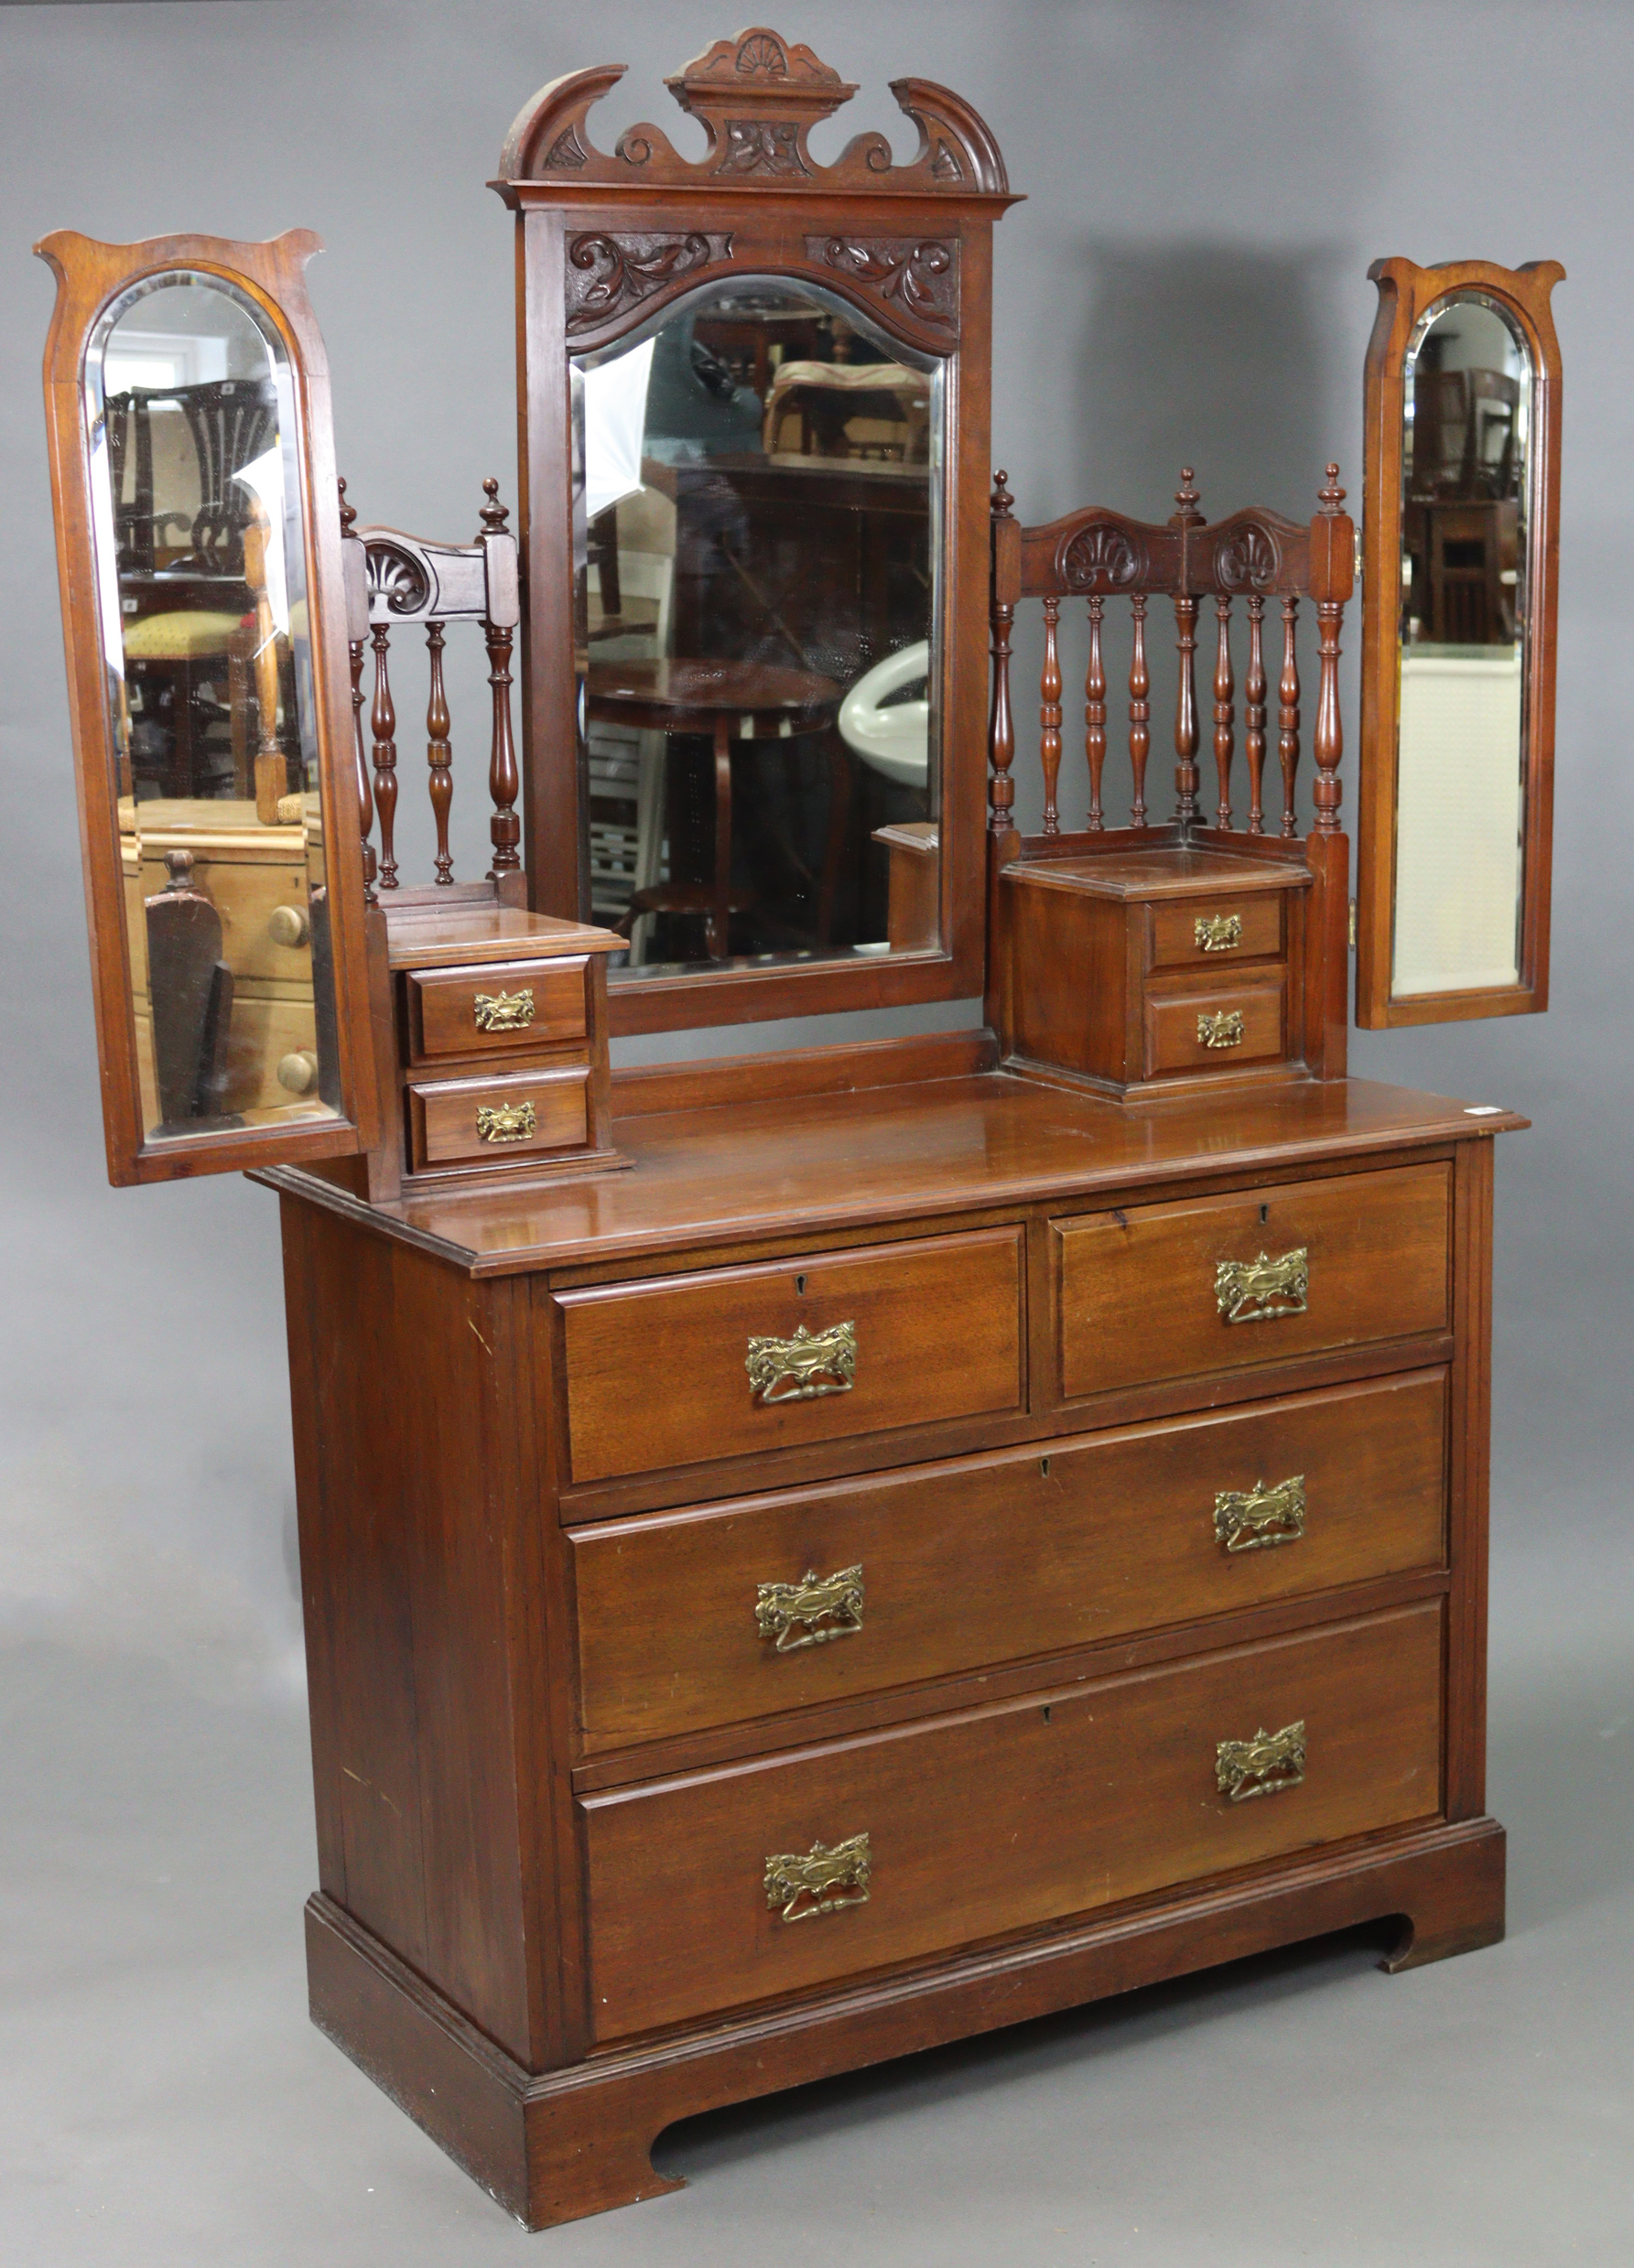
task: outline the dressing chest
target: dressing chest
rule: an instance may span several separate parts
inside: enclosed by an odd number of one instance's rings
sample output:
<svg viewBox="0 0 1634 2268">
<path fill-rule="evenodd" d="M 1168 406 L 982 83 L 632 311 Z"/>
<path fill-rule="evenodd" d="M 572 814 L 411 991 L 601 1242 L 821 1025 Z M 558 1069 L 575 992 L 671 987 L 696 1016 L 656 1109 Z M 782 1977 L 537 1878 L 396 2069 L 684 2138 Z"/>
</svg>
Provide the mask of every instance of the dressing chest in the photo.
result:
<svg viewBox="0 0 1634 2268">
<path fill-rule="evenodd" d="M 1098 505 L 1030 527 L 988 459 L 991 229 L 1012 198 L 993 135 L 960 98 L 913 79 L 893 89 L 920 134 L 911 159 L 866 134 L 824 162 L 807 138 L 855 91 L 808 50 L 761 27 L 718 43 L 669 84 L 709 143 L 696 160 L 642 125 L 604 154 L 589 116 L 616 69 L 554 81 L 512 128 L 495 186 L 517 217 L 522 461 L 515 528 L 492 481 L 470 544 L 364 524 L 335 483 L 324 362 L 300 278 L 315 239 L 45 243 L 60 286 L 46 367 L 112 1177 L 246 1168 L 281 1204 L 319 1855 L 307 1935 L 313 2019 L 514 2214 L 538 2228 L 672 2188 L 648 2153 L 675 2119 L 1335 1928 L 1390 1920 L 1392 1968 L 1490 1944 L 1504 1928 L 1504 1831 L 1486 1813 L 1484 1752 L 1493 1137 L 1520 1118 L 1347 1076 L 1351 875 L 1339 802 L 1341 630 L 1365 559 L 1358 1015 L 1374 1025 L 1546 1004 L 1558 368 L 1547 298 L 1558 269 L 1380 267 L 1361 545 L 1331 464 L 1307 522 L 1253 506 L 1211 521 L 1188 469 L 1169 518 L 1142 523 Z M 613 1068 L 612 1038 L 982 996 L 973 1029 Z M 488 660 L 489 871 L 456 875 L 446 642 L 473 636 Z M 261 829 L 294 899 L 276 1046 L 235 912 Z M 430 805 L 431 880 L 411 883 L 398 819 L 411 654 L 423 643 Z M 1443 833 L 1442 902 L 1428 905 L 1426 839 L 1459 796 L 1496 806 L 1468 874 Z M 1175 786 L 1147 777 L 1159 706 Z"/>
</svg>

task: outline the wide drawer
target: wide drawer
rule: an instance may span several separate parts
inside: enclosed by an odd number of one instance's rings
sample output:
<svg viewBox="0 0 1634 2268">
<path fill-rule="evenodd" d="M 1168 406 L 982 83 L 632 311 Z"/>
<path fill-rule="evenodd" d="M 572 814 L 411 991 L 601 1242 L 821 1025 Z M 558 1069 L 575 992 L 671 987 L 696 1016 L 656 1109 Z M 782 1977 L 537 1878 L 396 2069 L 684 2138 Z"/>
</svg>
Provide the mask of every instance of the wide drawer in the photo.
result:
<svg viewBox="0 0 1634 2268">
<path fill-rule="evenodd" d="M 564 1326 L 572 1481 L 579 1483 L 1017 1408 L 1023 1399 L 1022 1329 L 1023 1230 L 1008 1226 L 557 1296 Z"/>
<path fill-rule="evenodd" d="M 406 978 L 411 1050 L 417 1060 L 505 1053 L 584 1038 L 588 1029 L 585 957 L 576 956 L 558 960 L 529 961 L 451 969 L 410 971 Z"/>
<path fill-rule="evenodd" d="M 1434 1369 L 1187 1420 L 1012 1451 L 661 1517 L 600 1524 L 572 1532 L 579 1634 L 581 1729 L 586 1754 L 844 1699 L 1445 1562 L 1446 1373 Z"/>
<path fill-rule="evenodd" d="M 1280 968 L 1204 978 L 1202 975 L 1178 990 L 1148 990 L 1144 1004 L 1145 1072 L 1151 1077 L 1184 1070 L 1221 1070 L 1243 1064 L 1279 1061 L 1286 1053 L 1283 977 Z"/>
<path fill-rule="evenodd" d="M 411 1084 L 408 1090 L 415 1166 L 421 1167 L 527 1157 L 584 1145 L 588 1132 L 587 1069 L 580 1064 L 557 1071 Z"/>
<path fill-rule="evenodd" d="M 1095 1215 L 1053 1222 L 1060 1394 L 1066 1399 L 1163 1380 L 1239 1369 L 1367 1342 L 1445 1332 L 1449 1326 L 1450 1167 L 1435 1162 Z"/>
<path fill-rule="evenodd" d="M 589 1892 L 591 2024 L 605 2040 L 1098 1909 L 1169 1886 L 1435 1814 L 1440 1809 L 1442 1613 L 1437 1601 L 1282 1640 L 745 1766 L 581 1799 Z"/>
</svg>

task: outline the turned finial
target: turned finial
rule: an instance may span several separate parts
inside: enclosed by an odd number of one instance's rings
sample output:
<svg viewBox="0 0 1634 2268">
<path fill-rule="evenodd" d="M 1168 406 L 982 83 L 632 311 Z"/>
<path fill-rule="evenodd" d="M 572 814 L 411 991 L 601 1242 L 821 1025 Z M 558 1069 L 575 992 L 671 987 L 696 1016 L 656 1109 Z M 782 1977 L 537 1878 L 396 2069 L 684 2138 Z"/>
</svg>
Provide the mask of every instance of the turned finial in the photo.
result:
<svg viewBox="0 0 1634 2268">
<path fill-rule="evenodd" d="M 1338 485 L 1339 465 L 1336 462 L 1329 462 L 1326 467 L 1327 484 L 1319 492 L 1319 502 L 1324 516 L 1336 516 L 1346 497 L 1347 491 Z"/>
<path fill-rule="evenodd" d="M 1174 499 L 1180 509 L 1176 516 L 1182 523 L 1199 524 L 1203 518 L 1197 508 L 1200 499 L 1199 491 L 1194 487 L 1195 474 L 1192 467 L 1185 466 L 1181 471 L 1182 485 Z"/>
<path fill-rule="evenodd" d="M 344 478 L 341 478 L 336 481 L 340 498 L 341 518 L 343 535 L 349 535 L 358 517 L 357 510 L 347 502 L 347 483 Z"/>
<path fill-rule="evenodd" d="M 508 509 L 498 502 L 499 482 L 496 478 L 490 477 L 483 480 L 483 490 L 488 500 L 481 511 L 480 515 L 485 533 L 497 534 L 504 531 L 508 518 Z"/>
<path fill-rule="evenodd" d="M 995 515 L 1008 516 L 1012 509 L 1014 500 L 1007 487 L 1007 472 L 1003 470 L 998 470 L 994 476 L 991 498 L 991 510 Z"/>
<path fill-rule="evenodd" d="M 168 877 L 166 887 L 168 892 L 182 892 L 190 890 L 195 854 L 184 848 L 168 849 L 164 854 L 164 861 Z"/>
</svg>

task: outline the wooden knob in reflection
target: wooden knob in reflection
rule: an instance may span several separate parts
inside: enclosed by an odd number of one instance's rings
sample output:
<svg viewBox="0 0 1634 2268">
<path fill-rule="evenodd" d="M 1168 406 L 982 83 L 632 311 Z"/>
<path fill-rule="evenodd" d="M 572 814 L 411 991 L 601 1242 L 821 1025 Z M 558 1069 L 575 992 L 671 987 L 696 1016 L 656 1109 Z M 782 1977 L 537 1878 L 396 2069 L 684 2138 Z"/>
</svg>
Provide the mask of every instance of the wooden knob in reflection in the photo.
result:
<svg viewBox="0 0 1634 2268">
<path fill-rule="evenodd" d="M 304 909 L 289 905 L 279 905 L 274 909 L 268 919 L 268 934 L 273 942 L 287 947 L 300 947 L 309 941 L 310 928 L 308 916 Z"/>
<path fill-rule="evenodd" d="M 312 1051 L 299 1051 L 286 1055 L 278 1063 L 276 1075 L 278 1084 L 287 1090 L 302 1096 L 315 1088 L 318 1078 L 318 1061 Z"/>
</svg>

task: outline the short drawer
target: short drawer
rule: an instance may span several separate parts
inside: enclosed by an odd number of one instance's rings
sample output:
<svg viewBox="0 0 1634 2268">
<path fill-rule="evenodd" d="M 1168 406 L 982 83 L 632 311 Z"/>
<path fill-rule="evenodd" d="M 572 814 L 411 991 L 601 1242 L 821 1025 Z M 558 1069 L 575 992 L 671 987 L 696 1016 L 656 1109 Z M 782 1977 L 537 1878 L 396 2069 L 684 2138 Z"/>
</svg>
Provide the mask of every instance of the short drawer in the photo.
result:
<svg viewBox="0 0 1634 2268">
<path fill-rule="evenodd" d="M 581 1065 L 561 1070 L 413 1084 L 408 1088 L 414 1162 L 417 1169 L 460 1162 L 518 1158 L 582 1146 L 588 1138 L 587 1069 Z"/>
<path fill-rule="evenodd" d="M 986 1668 L 1445 1562 L 1445 1372 L 1435 1369 L 1185 1420 L 1062 1440 L 1029 1449 L 573 1531 L 582 1738 L 588 1754 Z"/>
<path fill-rule="evenodd" d="M 572 1481 L 579 1483 L 1018 1408 L 1023 1399 L 1022 1326 L 1023 1230 L 1004 1227 L 557 1295 L 564 1328 Z"/>
<path fill-rule="evenodd" d="M 1145 1074 L 1149 1078 L 1183 1070 L 1225 1070 L 1244 1064 L 1281 1060 L 1287 1053 L 1285 1031 L 1285 985 L 1281 969 L 1201 980 L 1177 990 L 1148 990 L 1144 1005 Z"/>
<path fill-rule="evenodd" d="M 588 1880 L 591 2024 L 602 2040 L 944 1952 L 969 1941 L 1091 1913 L 1190 1880 L 1262 1863 L 1307 1848 L 1434 1816 L 1441 1810 L 1442 1604 L 1434 1601 L 1296 1636 L 785 1755 L 580 1799 Z"/>
<path fill-rule="evenodd" d="M 1193 898 L 1152 902 L 1148 909 L 1148 965 L 1152 967 L 1222 967 L 1250 957 L 1279 956 L 1284 949 L 1284 897 L 1281 891 L 1224 896 L 1205 902 Z"/>
<path fill-rule="evenodd" d="M 406 978 L 411 1051 L 416 1060 L 498 1053 L 585 1038 L 588 1029 L 585 957 L 409 972 Z"/>
<path fill-rule="evenodd" d="M 1053 1225 L 1060 1394 L 1066 1399 L 1160 1381 L 1240 1369 L 1371 1341 L 1446 1332 L 1450 1315 L 1450 1166 L 1435 1162 L 1059 1220 Z"/>
</svg>

